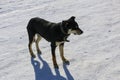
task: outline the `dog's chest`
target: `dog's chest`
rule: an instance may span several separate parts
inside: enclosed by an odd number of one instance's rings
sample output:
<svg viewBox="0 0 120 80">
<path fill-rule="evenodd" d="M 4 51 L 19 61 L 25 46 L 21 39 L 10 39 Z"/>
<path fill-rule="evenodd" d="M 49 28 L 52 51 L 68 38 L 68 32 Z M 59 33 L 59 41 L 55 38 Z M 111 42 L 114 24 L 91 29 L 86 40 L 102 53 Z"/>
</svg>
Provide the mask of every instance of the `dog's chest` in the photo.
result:
<svg viewBox="0 0 120 80">
<path fill-rule="evenodd" d="M 62 44 L 66 42 L 69 42 L 69 40 L 67 40 L 67 38 L 68 36 L 64 37 L 63 36 L 62 40 L 59 40 L 55 42 L 56 46 L 60 46 L 58 45 Z"/>
<path fill-rule="evenodd" d="M 63 43 L 65 42 L 65 38 L 60 36 L 60 38 L 59 36 L 55 42 L 56 46 L 58 46 Z"/>
<path fill-rule="evenodd" d="M 59 42 L 57 41 L 56 40 L 55 45 L 58 46 L 66 41 L 61 41 Z"/>
</svg>

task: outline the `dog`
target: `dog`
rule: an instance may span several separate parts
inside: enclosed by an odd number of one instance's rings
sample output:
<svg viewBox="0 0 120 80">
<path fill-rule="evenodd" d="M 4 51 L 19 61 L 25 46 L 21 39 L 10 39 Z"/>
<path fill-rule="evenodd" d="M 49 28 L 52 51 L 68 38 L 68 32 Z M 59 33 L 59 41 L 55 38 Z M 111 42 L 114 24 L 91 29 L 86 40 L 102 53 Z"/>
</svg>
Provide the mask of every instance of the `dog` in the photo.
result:
<svg viewBox="0 0 120 80">
<path fill-rule="evenodd" d="M 58 45 L 59 47 L 59 49 L 61 58 L 64 63 L 69 63 L 69 62 L 64 56 L 64 49 L 63 51 L 64 44 L 65 42 L 69 42 L 70 41 L 66 39 L 70 36 L 71 32 L 72 33 L 76 35 L 79 35 L 83 33 L 83 32 L 79 27 L 76 21 L 75 20 L 75 16 L 70 17 L 68 20 L 63 20 L 62 22 L 56 23 L 50 22 L 41 18 L 37 17 L 35 17 L 31 19 L 30 20 L 27 26 L 27 30 L 29 39 L 29 43 L 28 46 L 31 57 L 35 58 L 36 57 L 33 52 L 32 49 L 32 43 L 34 42 L 36 43 L 37 53 L 40 54 L 41 54 L 41 49 L 40 51 L 39 46 L 38 44 L 41 39 L 42 38 L 43 38 L 49 42 L 51 42 L 51 45 L 52 59 L 54 67 L 55 68 L 59 68 L 57 63 L 56 60 L 55 50 Z M 37 36 L 36 40 L 35 37 L 35 36 Z"/>
</svg>

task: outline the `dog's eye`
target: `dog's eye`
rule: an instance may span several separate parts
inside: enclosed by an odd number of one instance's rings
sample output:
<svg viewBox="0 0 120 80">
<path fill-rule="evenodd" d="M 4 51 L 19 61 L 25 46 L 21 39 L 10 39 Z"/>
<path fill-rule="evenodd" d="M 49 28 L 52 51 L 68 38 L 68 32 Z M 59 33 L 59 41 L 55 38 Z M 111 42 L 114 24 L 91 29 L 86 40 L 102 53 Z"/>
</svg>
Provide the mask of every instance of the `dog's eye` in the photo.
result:
<svg viewBox="0 0 120 80">
<path fill-rule="evenodd" d="M 75 26 L 74 28 L 73 26 L 73 29 L 77 29 L 78 27 L 79 26 Z"/>
<path fill-rule="evenodd" d="M 76 30 L 78 28 L 74 27 L 73 26 L 72 30 Z"/>
<path fill-rule="evenodd" d="M 77 28 L 80 26 L 76 25 L 76 29 Z"/>
</svg>

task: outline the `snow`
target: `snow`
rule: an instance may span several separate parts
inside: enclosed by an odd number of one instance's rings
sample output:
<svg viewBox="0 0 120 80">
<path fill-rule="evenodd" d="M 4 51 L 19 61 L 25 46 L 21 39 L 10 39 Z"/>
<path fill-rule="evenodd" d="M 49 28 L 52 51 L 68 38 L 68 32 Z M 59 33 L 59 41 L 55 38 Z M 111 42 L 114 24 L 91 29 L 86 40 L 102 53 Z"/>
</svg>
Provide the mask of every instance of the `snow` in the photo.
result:
<svg viewBox="0 0 120 80">
<path fill-rule="evenodd" d="M 120 80 L 120 0 L 0 0 L 0 56 L 0 80 Z M 78 22 L 79 26 L 84 32 L 81 36 L 71 35 L 69 38 L 70 42 L 65 44 L 65 54 L 66 58 L 70 61 L 70 65 L 65 65 L 63 64 L 61 59 L 57 48 L 56 52 L 57 58 L 57 62 L 59 66 L 59 70 L 53 68 L 51 53 L 50 48 L 50 43 L 46 42 L 43 38 L 40 43 L 40 47 L 42 51 L 43 55 L 38 55 L 36 59 L 31 59 L 28 49 L 28 37 L 26 29 L 28 22 L 32 17 L 37 17 L 35 16 L 40 17 L 53 22 L 59 22 L 63 20 L 67 19 L 72 16 L 76 16 L 76 21 Z M 33 47 L 34 49 L 35 54 L 36 52 L 35 45 Z"/>
</svg>

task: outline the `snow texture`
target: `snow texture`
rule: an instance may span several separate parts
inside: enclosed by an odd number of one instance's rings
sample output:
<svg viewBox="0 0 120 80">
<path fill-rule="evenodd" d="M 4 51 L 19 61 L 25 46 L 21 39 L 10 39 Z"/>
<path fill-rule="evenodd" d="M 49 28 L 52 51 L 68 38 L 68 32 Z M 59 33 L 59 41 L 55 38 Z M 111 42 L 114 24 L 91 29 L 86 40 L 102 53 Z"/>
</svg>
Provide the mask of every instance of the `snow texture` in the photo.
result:
<svg viewBox="0 0 120 80">
<path fill-rule="evenodd" d="M 120 0 L 0 0 L 0 80 L 120 80 Z M 50 43 L 46 41 L 43 38 L 39 45 L 42 51 L 42 55 L 37 55 L 37 58 L 33 59 L 30 56 L 28 49 L 28 37 L 26 27 L 30 19 L 37 16 L 53 22 L 59 22 L 63 20 L 67 19 L 72 16 L 76 16 L 76 21 L 78 22 L 79 26 L 84 32 L 81 36 L 71 35 L 69 38 L 70 42 L 65 44 L 65 54 L 66 58 L 70 61 L 70 65 L 65 65 L 63 64 L 59 54 L 58 49 L 56 51 L 57 58 L 57 62 L 59 66 L 58 70 L 53 68 L 52 59 L 50 48 Z M 33 49 L 34 47 L 34 52 L 37 53 L 34 44 Z"/>
</svg>

